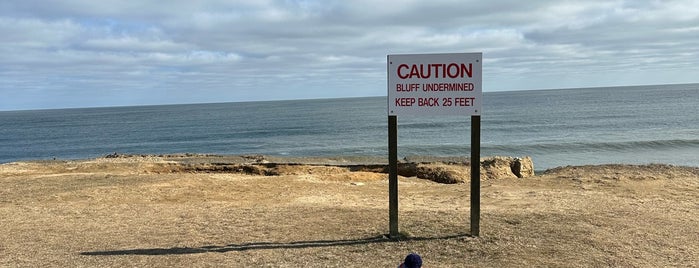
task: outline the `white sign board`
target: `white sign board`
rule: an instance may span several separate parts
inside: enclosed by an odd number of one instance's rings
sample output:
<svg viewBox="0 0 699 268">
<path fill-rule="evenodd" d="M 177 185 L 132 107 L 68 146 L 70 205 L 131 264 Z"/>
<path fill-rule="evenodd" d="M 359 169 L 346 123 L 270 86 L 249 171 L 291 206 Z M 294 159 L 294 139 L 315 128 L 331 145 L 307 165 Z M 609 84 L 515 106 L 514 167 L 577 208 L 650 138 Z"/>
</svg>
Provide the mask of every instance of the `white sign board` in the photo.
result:
<svg viewBox="0 0 699 268">
<path fill-rule="evenodd" d="M 425 115 L 429 116 L 438 115 L 480 115 L 482 104 L 482 53 L 455 53 L 451 54 L 422 54 L 388 55 L 387 59 L 388 81 L 388 115 L 407 115 L 416 116 Z"/>
</svg>

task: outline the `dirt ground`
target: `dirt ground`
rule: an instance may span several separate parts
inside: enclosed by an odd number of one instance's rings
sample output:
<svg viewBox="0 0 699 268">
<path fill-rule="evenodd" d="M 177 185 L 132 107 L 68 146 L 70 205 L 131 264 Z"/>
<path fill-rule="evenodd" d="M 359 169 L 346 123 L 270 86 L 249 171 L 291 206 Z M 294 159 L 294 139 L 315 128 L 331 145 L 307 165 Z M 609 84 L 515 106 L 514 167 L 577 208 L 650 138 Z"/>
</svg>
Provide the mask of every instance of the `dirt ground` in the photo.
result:
<svg viewBox="0 0 699 268">
<path fill-rule="evenodd" d="M 413 177 L 399 177 L 399 229 L 407 237 L 399 241 L 388 240 L 388 183 L 386 174 L 364 171 L 352 171 L 344 167 L 304 165 L 288 166 L 281 175 L 249 175 L 250 171 L 183 169 L 183 162 L 160 157 L 73 160 L 0 164 L 0 267 L 364 267 L 396 267 L 409 252 L 417 252 L 423 257 L 425 267 L 693 267 L 699 266 L 699 168 L 658 165 L 606 165 L 557 168 L 530 178 L 489 179 L 482 181 L 480 238 L 469 236 L 469 183 L 441 184 Z M 189 162 L 190 167 L 210 160 Z"/>
</svg>

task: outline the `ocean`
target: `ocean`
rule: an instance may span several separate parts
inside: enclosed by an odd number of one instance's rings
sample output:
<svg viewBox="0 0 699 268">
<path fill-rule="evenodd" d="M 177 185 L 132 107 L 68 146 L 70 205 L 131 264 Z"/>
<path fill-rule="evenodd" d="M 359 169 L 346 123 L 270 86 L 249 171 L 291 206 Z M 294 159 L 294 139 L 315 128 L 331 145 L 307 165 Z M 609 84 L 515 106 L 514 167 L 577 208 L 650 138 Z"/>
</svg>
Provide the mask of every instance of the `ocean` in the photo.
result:
<svg viewBox="0 0 699 268">
<path fill-rule="evenodd" d="M 302 100 L 122 107 L 13 111 L 0 111 L 0 163 L 26 160 L 94 158 L 113 153 L 142 154 L 199 153 L 229 155 L 260 154 L 280 156 L 387 156 L 387 97 L 359 98 Z M 484 93 L 481 129 L 481 155 L 532 156 L 537 171 L 559 166 L 613 163 L 644 164 L 648 163 L 699 166 L 699 84 L 640 86 L 495 92 Z M 415 155 L 432 156 L 470 156 L 470 116 L 448 116 L 444 117 L 398 117 L 398 158 Z"/>
</svg>

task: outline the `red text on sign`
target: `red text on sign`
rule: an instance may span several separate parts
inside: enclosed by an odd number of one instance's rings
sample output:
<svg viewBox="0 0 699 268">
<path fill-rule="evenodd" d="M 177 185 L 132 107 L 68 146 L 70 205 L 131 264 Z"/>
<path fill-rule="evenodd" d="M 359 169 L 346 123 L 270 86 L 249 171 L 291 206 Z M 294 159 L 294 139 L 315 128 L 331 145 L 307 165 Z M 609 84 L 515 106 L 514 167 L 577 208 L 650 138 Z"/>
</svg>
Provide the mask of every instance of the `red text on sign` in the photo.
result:
<svg viewBox="0 0 699 268">
<path fill-rule="evenodd" d="M 470 63 L 467 65 L 463 63 L 451 63 L 447 64 L 443 63 L 434 63 L 432 64 L 400 64 L 397 69 L 397 74 L 399 78 L 404 79 L 420 78 L 424 79 L 433 78 L 464 78 L 465 76 L 472 77 L 472 64 Z"/>
<path fill-rule="evenodd" d="M 414 91 L 418 91 L 419 86 L 420 85 L 416 83 L 408 84 L 402 84 L 398 83 L 400 84 L 396 84 L 396 91 L 400 92 L 403 91 L 407 92 Z"/>
<path fill-rule="evenodd" d="M 396 98 L 395 101 L 395 106 L 414 106 L 412 105 L 416 102 L 415 98 Z"/>
<path fill-rule="evenodd" d="M 440 106 L 438 102 L 439 99 L 437 98 L 419 98 L 418 101 L 418 106 L 431 106 L 429 107 L 436 106 Z"/>
<path fill-rule="evenodd" d="M 455 107 L 456 106 L 473 106 L 475 98 L 471 97 L 463 97 L 461 98 L 454 98 Z"/>
</svg>

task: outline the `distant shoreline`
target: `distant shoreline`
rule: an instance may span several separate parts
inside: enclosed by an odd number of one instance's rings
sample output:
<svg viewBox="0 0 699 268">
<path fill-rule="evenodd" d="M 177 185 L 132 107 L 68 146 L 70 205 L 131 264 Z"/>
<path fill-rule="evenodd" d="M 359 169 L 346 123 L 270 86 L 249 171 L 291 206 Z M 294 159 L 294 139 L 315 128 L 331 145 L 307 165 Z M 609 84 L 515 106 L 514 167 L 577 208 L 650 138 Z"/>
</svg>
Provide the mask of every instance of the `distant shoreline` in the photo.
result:
<svg viewBox="0 0 699 268">
<path fill-rule="evenodd" d="M 158 162 L 167 161 L 187 165 L 235 164 L 270 164 L 293 165 L 328 166 L 348 167 L 355 166 L 377 167 L 388 165 L 387 157 L 377 156 L 279 156 L 257 154 L 239 155 L 189 153 L 163 154 L 129 154 L 113 153 L 98 157 L 90 158 L 64 159 L 59 158 L 24 160 L 0 163 L 2 165 L 17 163 L 34 163 L 39 164 L 99 161 L 134 162 Z M 415 155 L 400 158 L 399 163 L 407 164 L 430 163 L 441 163 L 455 165 L 465 165 L 470 162 L 470 157 L 464 156 L 421 156 Z M 612 163 L 569 165 L 558 166 L 546 169 L 537 169 L 534 161 L 533 167 L 536 174 L 541 174 L 551 170 L 558 170 L 564 168 L 587 167 L 603 166 L 612 167 L 616 166 L 621 167 L 659 166 L 683 168 L 699 168 L 699 166 L 683 165 L 676 165 L 664 163 L 648 163 L 644 164 L 624 163 Z M 481 163 L 490 159 L 500 157 L 511 158 L 515 159 L 529 156 L 481 156 Z"/>
</svg>

